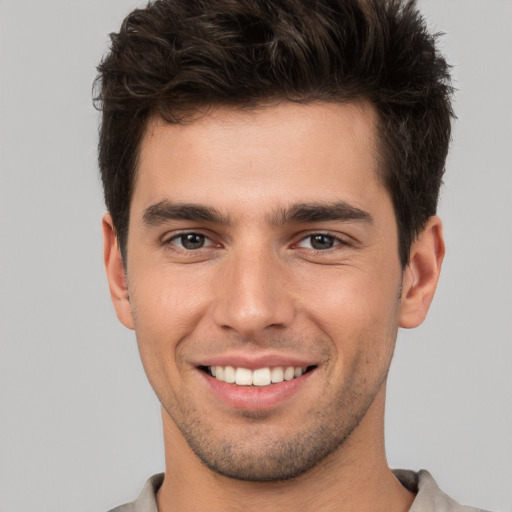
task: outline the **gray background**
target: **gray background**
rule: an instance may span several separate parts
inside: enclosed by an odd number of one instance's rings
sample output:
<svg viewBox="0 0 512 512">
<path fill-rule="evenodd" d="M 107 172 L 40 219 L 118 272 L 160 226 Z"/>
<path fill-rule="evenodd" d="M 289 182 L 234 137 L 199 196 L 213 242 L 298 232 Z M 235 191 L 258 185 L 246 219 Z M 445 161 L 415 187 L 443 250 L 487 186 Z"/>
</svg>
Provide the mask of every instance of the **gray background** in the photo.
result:
<svg viewBox="0 0 512 512">
<path fill-rule="evenodd" d="M 97 175 L 95 150 L 98 116 L 91 105 L 91 83 L 107 42 L 107 34 L 117 28 L 123 16 L 138 3 L 124 0 L 0 0 L 0 249 L 0 512 L 98 512 L 135 497 L 147 476 L 164 468 L 159 408 L 140 366 L 133 334 L 119 325 L 111 307 L 102 266 L 100 219 L 104 209 Z M 448 251 L 439 289 L 428 321 L 418 330 L 401 332 L 390 378 L 387 423 L 388 456 L 392 467 L 429 468 L 446 491 L 461 502 L 500 511 L 512 511 L 512 63 L 512 2 L 508 0 L 423 0 L 419 3 L 434 29 L 447 32 L 442 44 L 455 70 L 457 122 L 440 211 L 444 220 Z"/>
</svg>

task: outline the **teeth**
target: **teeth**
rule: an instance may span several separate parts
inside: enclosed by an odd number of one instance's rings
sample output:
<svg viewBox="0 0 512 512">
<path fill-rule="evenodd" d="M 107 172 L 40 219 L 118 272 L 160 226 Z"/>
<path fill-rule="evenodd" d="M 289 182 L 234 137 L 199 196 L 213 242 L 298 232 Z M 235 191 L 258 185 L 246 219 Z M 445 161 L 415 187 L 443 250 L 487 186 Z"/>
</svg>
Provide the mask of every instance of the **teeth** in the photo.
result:
<svg viewBox="0 0 512 512">
<path fill-rule="evenodd" d="M 268 386 L 271 382 L 271 372 L 269 368 L 262 368 L 254 371 L 252 375 L 252 384 L 255 386 Z"/>
<path fill-rule="evenodd" d="M 289 367 L 284 370 L 284 380 L 288 381 L 293 379 L 295 375 L 295 371 L 293 367 Z"/>
<path fill-rule="evenodd" d="M 237 368 L 235 374 L 235 381 L 237 385 L 252 385 L 252 374 L 251 370 L 244 368 Z"/>
<path fill-rule="evenodd" d="M 283 381 L 284 379 L 284 375 L 283 377 L 284 372 L 282 367 L 276 367 L 271 370 L 271 379 L 272 383 L 278 383 Z"/>
<path fill-rule="evenodd" d="M 224 378 L 223 380 L 228 383 L 234 383 L 236 380 L 236 376 L 235 369 L 231 366 L 226 366 L 224 369 Z"/>
<path fill-rule="evenodd" d="M 288 381 L 301 376 L 305 371 L 305 367 L 275 367 L 271 368 L 267 367 L 257 369 L 253 371 L 249 369 L 240 367 L 235 369 L 233 366 L 213 366 L 209 368 L 210 374 L 218 380 L 228 383 L 235 384 L 241 386 L 258 386 L 260 387 L 267 386 L 273 383 L 279 383 L 284 381 Z"/>
</svg>

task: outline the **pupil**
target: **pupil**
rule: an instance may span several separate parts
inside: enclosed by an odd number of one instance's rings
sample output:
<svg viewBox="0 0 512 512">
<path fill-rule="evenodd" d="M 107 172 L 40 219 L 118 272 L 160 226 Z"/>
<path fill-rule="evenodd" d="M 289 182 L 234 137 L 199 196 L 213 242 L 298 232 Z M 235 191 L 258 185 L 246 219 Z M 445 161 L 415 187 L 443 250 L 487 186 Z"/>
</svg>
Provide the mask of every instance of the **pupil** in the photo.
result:
<svg viewBox="0 0 512 512">
<path fill-rule="evenodd" d="M 334 244 L 334 240 L 333 237 L 327 235 L 323 235 L 319 234 L 321 235 L 316 235 L 312 236 L 312 238 L 311 243 L 314 248 L 319 250 L 332 248 Z"/>
<path fill-rule="evenodd" d="M 204 236 L 199 234 L 191 233 L 182 236 L 181 239 L 183 247 L 187 249 L 197 249 L 202 247 L 204 243 Z"/>
</svg>

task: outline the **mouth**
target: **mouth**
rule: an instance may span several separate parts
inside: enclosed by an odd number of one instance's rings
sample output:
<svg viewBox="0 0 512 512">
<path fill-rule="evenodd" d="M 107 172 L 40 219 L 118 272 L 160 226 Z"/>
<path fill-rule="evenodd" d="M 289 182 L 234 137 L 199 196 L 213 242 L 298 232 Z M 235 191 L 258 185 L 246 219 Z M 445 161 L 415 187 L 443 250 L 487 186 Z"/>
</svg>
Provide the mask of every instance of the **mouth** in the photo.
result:
<svg viewBox="0 0 512 512">
<path fill-rule="evenodd" d="M 314 365 L 305 367 L 284 366 L 266 367 L 257 368 L 253 370 L 247 368 L 230 366 L 202 366 L 198 368 L 218 381 L 242 387 L 267 387 L 287 381 L 291 381 L 300 377 L 314 370 L 318 366 Z"/>
</svg>

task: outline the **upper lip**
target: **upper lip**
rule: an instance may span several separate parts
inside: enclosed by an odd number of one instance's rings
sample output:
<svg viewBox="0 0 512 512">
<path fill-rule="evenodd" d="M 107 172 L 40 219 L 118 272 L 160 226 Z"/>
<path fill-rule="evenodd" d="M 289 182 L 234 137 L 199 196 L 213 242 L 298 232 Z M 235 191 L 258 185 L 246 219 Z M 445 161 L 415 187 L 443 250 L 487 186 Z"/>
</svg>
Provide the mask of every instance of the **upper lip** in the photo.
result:
<svg viewBox="0 0 512 512">
<path fill-rule="evenodd" d="M 314 359 L 297 356 L 274 353 L 260 354 L 254 354 L 226 353 L 224 354 L 207 357 L 197 362 L 196 366 L 232 366 L 236 368 L 240 367 L 254 370 L 259 368 L 272 367 L 303 367 L 316 366 L 320 363 Z"/>
</svg>

